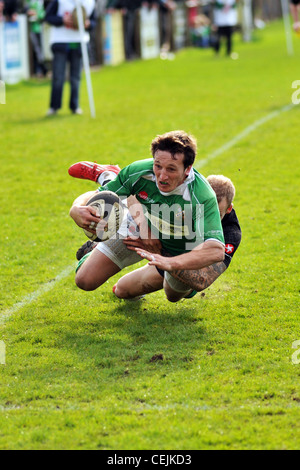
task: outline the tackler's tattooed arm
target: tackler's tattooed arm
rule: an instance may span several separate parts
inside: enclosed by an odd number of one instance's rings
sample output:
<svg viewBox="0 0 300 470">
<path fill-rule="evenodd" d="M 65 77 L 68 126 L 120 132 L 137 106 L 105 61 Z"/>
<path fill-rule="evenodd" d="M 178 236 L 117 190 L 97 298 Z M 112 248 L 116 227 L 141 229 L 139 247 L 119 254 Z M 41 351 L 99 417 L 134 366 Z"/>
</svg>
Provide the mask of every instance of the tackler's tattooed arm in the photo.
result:
<svg viewBox="0 0 300 470">
<path fill-rule="evenodd" d="M 199 270 L 176 270 L 169 272 L 173 277 L 181 281 L 186 284 L 193 289 L 199 292 L 205 289 L 211 285 L 227 268 L 224 262 L 219 262 L 212 265 Z"/>
</svg>

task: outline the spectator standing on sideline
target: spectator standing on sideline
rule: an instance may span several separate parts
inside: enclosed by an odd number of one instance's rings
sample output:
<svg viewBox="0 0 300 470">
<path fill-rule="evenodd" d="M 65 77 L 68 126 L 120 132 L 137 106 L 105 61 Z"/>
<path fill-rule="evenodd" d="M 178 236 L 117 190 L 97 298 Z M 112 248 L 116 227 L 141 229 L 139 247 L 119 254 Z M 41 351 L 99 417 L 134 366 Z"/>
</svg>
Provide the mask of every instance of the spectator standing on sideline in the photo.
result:
<svg viewBox="0 0 300 470">
<path fill-rule="evenodd" d="M 138 12 L 142 4 L 142 0 L 120 0 L 119 3 L 123 11 L 124 17 L 125 42 L 125 49 L 126 59 L 129 60 L 136 59 L 137 55 L 135 40 L 135 31 Z"/>
<path fill-rule="evenodd" d="M 238 19 L 237 10 L 237 6 L 238 0 L 215 0 L 214 3 L 214 8 L 213 13 L 214 19 L 214 23 L 217 28 L 217 38 L 214 46 L 216 53 L 219 53 L 221 45 L 221 41 L 223 37 L 226 39 L 226 50 L 227 56 L 230 56 L 232 52 L 232 39 L 234 28 L 237 24 Z"/>
<path fill-rule="evenodd" d="M 25 11 L 27 15 L 29 20 L 30 30 L 30 39 L 32 46 L 33 51 L 34 73 L 38 77 L 47 75 L 47 67 L 46 69 L 44 58 L 42 46 L 42 23 L 44 19 L 45 15 L 45 11 L 44 6 L 42 0 L 28 0 L 25 7 Z"/>
<path fill-rule="evenodd" d="M 138 12 L 144 2 L 141 0 L 108 0 L 107 5 L 107 9 L 108 11 L 116 9 L 122 11 L 124 20 L 124 40 L 126 60 L 130 60 L 137 58 L 137 53 L 135 41 L 136 21 L 137 23 Z"/>
<path fill-rule="evenodd" d="M 95 26 L 90 32 L 90 40 L 88 49 L 89 55 L 89 60 L 91 65 L 97 65 L 101 62 L 102 58 L 102 54 L 101 45 L 99 40 L 102 36 L 102 31 L 101 18 L 105 15 L 107 6 L 107 0 L 95 0 L 95 15 L 94 13 Z"/>
<path fill-rule="evenodd" d="M 1 9 L 2 11 L 2 17 L 3 15 L 5 21 L 10 22 L 15 22 L 17 17 L 18 7 L 18 1 L 16 0 L 2 0 L 4 1 L 0 2 L 2 4 L 2 8 L 0 4 L 0 18 L 1 16 Z"/>
<path fill-rule="evenodd" d="M 300 17 L 299 19 L 300 11 L 300 0 L 290 0 L 290 9 L 293 21 L 293 26 L 294 30 L 298 33 L 300 33 Z"/>
<path fill-rule="evenodd" d="M 147 4 L 151 8 L 155 8 L 153 7 L 159 8 L 160 14 L 161 41 L 161 53 L 167 53 L 171 50 L 172 20 L 171 13 L 176 9 L 177 5 L 175 0 L 147 0 L 141 4 Z"/>
<path fill-rule="evenodd" d="M 52 82 L 50 106 L 46 116 L 55 115 L 61 107 L 62 103 L 63 88 L 65 79 L 65 74 L 67 62 L 70 62 L 70 79 L 71 91 L 69 105 L 70 109 L 73 114 L 82 114 L 82 110 L 79 106 L 79 90 L 80 86 L 82 57 L 80 39 L 80 33 L 74 19 L 76 16 L 76 4 L 75 0 L 53 0 L 48 6 L 46 12 L 45 21 L 52 25 L 50 40 L 51 47 L 53 54 L 52 77 Z M 89 35 L 88 31 L 92 29 L 94 25 L 94 21 L 93 17 L 95 5 L 95 0 L 82 0 L 80 3 L 83 8 L 85 27 L 85 32 L 84 41 L 89 42 Z"/>
<path fill-rule="evenodd" d="M 4 2 L 1 0 L 0 3 L 0 21 L 3 21 L 4 17 L 3 15 L 4 7 Z"/>
<path fill-rule="evenodd" d="M 158 0 L 159 5 L 161 14 L 161 29 L 162 33 L 161 44 L 161 51 L 165 53 L 171 51 L 171 45 L 172 23 L 171 12 L 175 10 L 177 6 L 175 0 Z"/>
</svg>

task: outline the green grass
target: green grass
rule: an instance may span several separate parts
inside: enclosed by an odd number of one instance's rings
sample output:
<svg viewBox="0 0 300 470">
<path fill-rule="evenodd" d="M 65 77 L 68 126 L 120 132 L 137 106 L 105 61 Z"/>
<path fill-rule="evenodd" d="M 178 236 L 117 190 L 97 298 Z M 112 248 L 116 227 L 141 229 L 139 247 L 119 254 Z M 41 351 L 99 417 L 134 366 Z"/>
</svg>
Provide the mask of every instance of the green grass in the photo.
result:
<svg viewBox="0 0 300 470">
<path fill-rule="evenodd" d="M 223 173 L 234 181 L 237 191 L 235 205 L 243 231 L 242 243 L 228 271 L 201 296 L 175 304 L 167 303 L 163 292 L 148 295 L 145 301 L 135 304 L 117 300 L 110 291 L 118 276 L 110 280 L 96 292 L 86 293 L 75 288 L 73 272 L 59 281 L 54 281 L 58 275 L 75 264 L 75 252 L 85 238 L 68 216 L 69 207 L 78 194 L 94 188 L 93 183 L 70 178 L 66 170 L 72 163 L 84 159 L 123 166 L 135 160 L 150 157 L 149 145 L 155 134 L 181 128 L 196 135 L 199 146 L 199 161 L 230 140 L 252 123 L 291 102 L 292 82 L 299 79 L 300 41 L 295 41 L 295 57 L 287 57 L 282 23 L 276 23 L 255 34 L 255 41 L 246 45 L 235 39 L 239 60 L 217 59 L 208 50 L 188 49 L 177 53 L 174 61 L 139 61 L 97 71 L 92 75 L 97 114 L 95 121 L 89 117 L 85 81 L 82 85 L 83 117 L 71 116 L 67 109 L 67 87 L 64 108 L 56 118 L 44 118 L 50 91 L 49 84 L 32 81 L 8 88 L 6 106 L 0 105 L 1 159 L 1 293 L 0 340 L 6 344 L 6 365 L 0 365 L 0 449 L 173 449 L 299 449 L 300 391 L 299 387 L 300 365 L 292 364 L 292 343 L 300 338 L 299 317 L 299 107 L 283 113 L 260 127 L 201 169 L 202 174 Z M 15 307 L 27 296 L 38 291 L 41 295 L 32 302 Z M 151 361 L 152 356 L 163 354 L 163 360 Z"/>
</svg>

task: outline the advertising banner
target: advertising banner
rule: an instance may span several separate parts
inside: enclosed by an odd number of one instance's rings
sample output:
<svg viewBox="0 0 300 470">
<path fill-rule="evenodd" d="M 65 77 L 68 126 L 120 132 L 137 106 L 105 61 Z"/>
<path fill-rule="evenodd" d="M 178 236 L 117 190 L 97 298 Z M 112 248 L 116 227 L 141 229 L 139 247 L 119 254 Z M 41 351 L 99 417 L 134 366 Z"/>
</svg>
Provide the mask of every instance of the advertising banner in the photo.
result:
<svg viewBox="0 0 300 470">
<path fill-rule="evenodd" d="M 0 22 L 0 76 L 3 81 L 9 84 L 18 83 L 20 80 L 29 78 L 29 61 L 28 44 L 27 17 L 24 15 L 19 15 L 16 22 Z"/>
<path fill-rule="evenodd" d="M 140 11 L 140 35 L 141 59 L 149 59 L 158 57 L 160 54 L 160 40 L 159 17 L 159 13 L 158 9 L 149 9 L 146 7 L 142 7 Z"/>
<path fill-rule="evenodd" d="M 102 32 L 103 36 L 103 60 L 105 65 L 117 65 L 125 60 L 124 40 L 123 29 L 123 19 L 121 11 L 113 11 L 115 12 L 106 14 L 103 18 Z"/>
</svg>

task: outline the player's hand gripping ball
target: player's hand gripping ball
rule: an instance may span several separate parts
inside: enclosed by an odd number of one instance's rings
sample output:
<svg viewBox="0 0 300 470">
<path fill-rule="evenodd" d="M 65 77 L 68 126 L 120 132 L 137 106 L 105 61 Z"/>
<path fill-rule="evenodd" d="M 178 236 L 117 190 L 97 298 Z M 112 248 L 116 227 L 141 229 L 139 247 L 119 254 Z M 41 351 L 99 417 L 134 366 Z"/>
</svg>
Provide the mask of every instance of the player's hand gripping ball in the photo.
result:
<svg viewBox="0 0 300 470">
<path fill-rule="evenodd" d="M 98 242 L 107 240 L 116 234 L 119 229 L 123 219 L 124 213 L 124 206 L 121 200 L 114 192 L 108 191 L 103 191 L 94 196 L 85 205 L 95 207 L 97 215 L 101 220 L 95 228 L 97 234 L 95 234 L 84 229 L 85 235 L 92 240 Z"/>
</svg>

